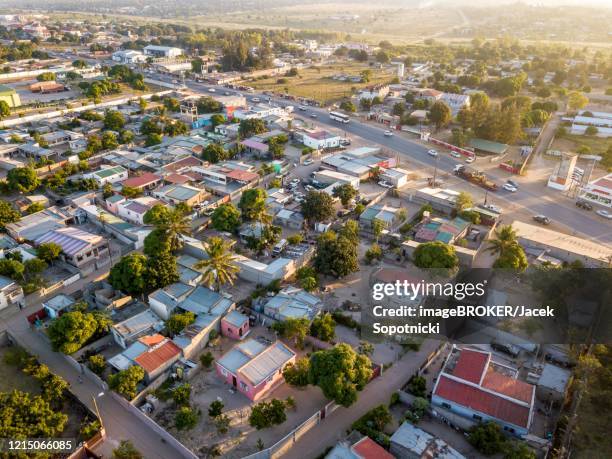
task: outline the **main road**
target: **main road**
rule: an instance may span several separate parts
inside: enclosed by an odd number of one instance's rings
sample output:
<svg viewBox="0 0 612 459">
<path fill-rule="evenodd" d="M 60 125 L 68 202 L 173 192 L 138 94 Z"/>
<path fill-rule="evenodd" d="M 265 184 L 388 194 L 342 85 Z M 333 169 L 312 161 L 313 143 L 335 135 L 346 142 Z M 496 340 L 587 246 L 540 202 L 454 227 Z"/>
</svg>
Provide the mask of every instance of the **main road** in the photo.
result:
<svg viewBox="0 0 612 459">
<path fill-rule="evenodd" d="M 607 244 L 612 244 L 612 222 L 599 217 L 595 213 L 581 210 L 575 206 L 574 201 L 556 191 L 549 189 L 542 180 L 528 176 L 514 176 L 500 169 L 493 168 L 486 172 L 501 185 L 507 179 L 511 178 L 520 185 L 517 192 L 511 193 L 501 189 L 488 195 L 488 201 L 501 205 L 505 209 L 504 222 L 509 223 L 516 218 L 530 221 L 533 215 L 547 215 L 553 222 L 553 228 L 585 238 Z M 348 135 L 359 138 L 368 143 L 382 147 L 392 153 L 398 154 L 402 162 L 407 162 L 424 167 L 431 175 L 436 167 L 440 174 L 452 174 L 453 168 L 463 161 L 452 157 L 442 150 L 436 159 L 427 153 L 429 147 L 409 138 L 406 134 L 399 132 L 390 137 L 384 135 L 385 129 L 352 116 L 350 123 L 342 124 L 330 119 L 327 109 L 308 106 L 306 111 L 297 111 L 296 117 L 302 116 L 309 123 L 321 125 L 345 132 Z M 251 101 L 255 96 L 263 100 L 266 96 L 187 80 L 185 84 L 189 89 L 207 94 L 212 89 L 211 95 L 220 93 L 241 94 Z M 461 188 L 468 189 L 476 199 L 484 199 L 485 193 L 483 189 L 458 179 L 462 183 L 457 185 Z M 295 102 L 273 96 L 269 103 L 285 107 L 291 105 L 295 106 Z M 161 79 L 171 82 L 171 78 L 160 76 Z M 474 165 L 486 161 L 480 158 Z"/>
</svg>

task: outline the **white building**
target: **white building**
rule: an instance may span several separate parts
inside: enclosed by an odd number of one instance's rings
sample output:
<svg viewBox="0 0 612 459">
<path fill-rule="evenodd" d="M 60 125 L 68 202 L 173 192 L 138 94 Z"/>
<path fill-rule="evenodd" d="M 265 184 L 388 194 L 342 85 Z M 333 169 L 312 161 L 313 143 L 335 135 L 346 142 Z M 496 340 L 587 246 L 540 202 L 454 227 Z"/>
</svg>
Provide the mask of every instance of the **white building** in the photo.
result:
<svg viewBox="0 0 612 459">
<path fill-rule="evenodd" d="M 324 130 L 318 130 L 314 131 L 302 131 L 302 143 L 306 146 L 316 150 L 328 148 L 332 148 L 339 147 L 342 141 L 342 137 Z"/>
<path fill-rule="evenodd" d="M 455 115 L 463 108 L 469 108 L 470 104 L 470 95 L 461 94 L 445 93 L 441 95 L 441 100 L 448 105 L 451 110 L 453 115 Z"/>
<path fill-rule="evenodd" d="M 592 181 L 580 190 L 579 194 L 579 198 L 597 204 L 610 208 L 612 208 L 612 173 L 607 175 L 593 181 Z"/>
<path fill-rule="evenodd" d="M 94 179 L 101 187 L 107 183 L 115 183 L 123 181 L 128 178 L 128 170 L 120 166 L 105 166 L 100 169 L 96 171 L 84 174 L 83 177 L 87 179 Z"/>
<path fill-rule="evenodd" d="M 142 63 L 146 61 L 146 56 L 142 52 L 133 50 L 119 50 L 112 54 L 112 60 L 119 63 L 124 64 L 129 64 Z"/>
<path fill-rule="evenodd" d="M 15 281 L 9 278 L 0 275 L 0 310 L 4 309 L 10 305 L 18 303 L 24 299 L 23 291 L 20 285 Z"/>
<path fill-rule="evenodd" d="M 175 58 L 180 56 L 184 54 L 183 50 L 179 48 L 174 47 L 160 46 L 152 45 L 148 45 L 143 49 L 145 56 L 157 58 Z"/>
<path fill-rule="evenodd" d="M 120 201 L 116 205 L 117 215 L 128 222 L 144 225 L 144 216 L 148 210 L 150 210 L 155 204 L 163 204 L 159 201 L 151 197 L 141 197 L 136 199 Z"/>
<path fill-rule="evenodd" d="M 380 85 L 372 86 L 365 88 L 359 92 L 358 97 L 360 99 L 366 99 L 371 100 L 377 97 L 383 100 L 389 93 L 390 89 L 389 85 L 382 84 L 384 85 Z"/>
</svg>

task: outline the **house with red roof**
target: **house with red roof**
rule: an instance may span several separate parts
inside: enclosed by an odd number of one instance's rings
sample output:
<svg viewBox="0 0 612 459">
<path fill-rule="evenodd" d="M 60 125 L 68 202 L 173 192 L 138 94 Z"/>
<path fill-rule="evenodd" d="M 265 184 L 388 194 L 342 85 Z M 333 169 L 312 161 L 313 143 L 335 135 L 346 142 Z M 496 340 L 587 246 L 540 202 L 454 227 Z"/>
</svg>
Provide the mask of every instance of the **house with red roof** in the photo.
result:
<svg viewBox="0 0 612 459">
<path fill-rule="evenodd" d="M 162 176 L 148 172 L 147 172 L 140 175 L 131 177 L 121 183 L 122 187 L 136 188 L 140 190 L 151 189 L 158 185 L 162 180 Z"/>
<path fill-rule="evenodd" d="M 155 335 L 152 337 L 143 337 L 139 340 L 148 348 L 138 356 L 134 358 L 134 362 L 145 371 L 145 378 L 147 382 L 151 382 L 171 367 L 181 356 L 182 351 L 174 342 L 167 338 L 164 338 L 159 335 Z M 157 337 L 159 340 L 153 340 Z"/>
<path fill-rule="evenodd" d="M 352 444 L 347 441 L 339 442 L 325 457 L 325 459 L 395 459 L 395 457 L 369 437 L 365 436 Z"/>
<path fill-rule="evenodd" d="M 517 378 L 518 374 L 517 370 L 492 360 L 492 353 L 474 349 L 453 347 L 437 380 L 432 395 L 431 402 L 438 414 L 448 419 L 452 419 L 457 416 L 463 419 L 462 424 L 476 424 L 480 422 L 492 421 L 497 423 L 508 433 L 520 437 L 528 434 L 533 419 L 536 387 Z"/>
</svg>

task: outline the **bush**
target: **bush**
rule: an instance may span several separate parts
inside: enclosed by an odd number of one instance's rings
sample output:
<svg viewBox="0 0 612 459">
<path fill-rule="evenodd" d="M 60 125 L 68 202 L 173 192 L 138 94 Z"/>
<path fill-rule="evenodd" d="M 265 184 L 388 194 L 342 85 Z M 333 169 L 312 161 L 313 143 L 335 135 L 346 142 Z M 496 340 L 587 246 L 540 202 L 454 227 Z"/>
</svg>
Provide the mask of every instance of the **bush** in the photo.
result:
<svg viewBox="0 0 612 459">
<path fill-rule="evenodd" d="M 310 366 L 310 362 L 308 358 L 303 357 L 299 359 L 294 363 L 288 364 L 283 370 L 283 376 L 286 382 L 291 385 L 297 387 L 303 387 L 307 386 L 309 382 L 308 377 L 309 370 Z"/>
<path fill-rule="evenodd" d="M 214 400 L 209 406 L 208 413 L 209 417 L 214 418 L 212 419 L 219 417 L 222 413 L 223 407 L 224 409 L 224 404 L 220 401 L 218 400 Z"/>
<path fill-rule="evenodd" d="M 408 392 L 413 395 L 417 397 L 425 397 L 427 388 L 426 385 L 426 381 L 424 377 L 415 375 L 409 381 L 407 387 Z"/>
<path fill-rule="evenodd" d="M 488 456 L 501 452 L 505 445 L 506 439 L 498 424 L 492 422 L 488 422 L 484 423 L 481 423 L 471 428 L 468 435 L 468 442 L 480 452 Z"/>
<path fill-rule="evenodd" d="M 343 314 L 339 311 L 332 311 L 332 317 L 336 323 L 347 327 L 359 330 L 361 325 L 351 317 Z"/>
<path fill-rule="evenodd" d="M 258 430 L 282 423 L 286 421 L 285 404 L 282 400 L 274 399 L 269 402 L 261 402 L 254 406 L 249 417 L 249 424 Z"/>
<path fill-rule="evenodd" d="M 98 375 L 100 375 L 103 373 L 106 366 L 106 361 L 103 355 L 99 354 L 95 354 L 90 356 L 88 360 L 88 366 L 91 371 Z"/>
<path fill-rule="evenodd" d="M 352 424 L 351 428 L 371 438 L 385 448 L 388 448 L 390 442 L 388 436 L 383 433 L 385 426 L 393 420 L 387 406 L 383 405 L 379 405 L 368 412 Z"/>
<path fill-rule="evenodd" d="M 199 419 L 199 413 L 192 408 L 188 406 L 182 406 L 177 412 L 175 416 L 175 427 L 179 430 L 188 430 L 193 428 L 197 423 Z"/>
<path fill-rule="evenodd" d="M 191 388 L 190 384 L 183 384 L 175 389 L 172 393 L 172 397 L 175 404 L 179 406 L 188 406 L 190 400 Z"/>
<path fill-rule="evenodd" d="M 383 254 L 382 249 L 378 244 L 374 244 L 366 251 L 365 256 L 365 260 L 367 264 L 371 264 L 372 262 L 376 260 L 380 260 L 383 258 Z"/>
<path fill-rule="evenodd" d="M 210 353 L 212 352 L 205 352 L 207 353 L 201 355 L 200 357 L 200 361 L 205 368 L 210 368 L 211 366 L 214 361 L 214 356 Z"/>
<path fill-rule="evenodd" d="M 389 403 L 389 407 L 391 407 L 399 403 L 400 399 L 399 395 L 397 392 L 393 392 L 391 395 Z"/>
</svg>

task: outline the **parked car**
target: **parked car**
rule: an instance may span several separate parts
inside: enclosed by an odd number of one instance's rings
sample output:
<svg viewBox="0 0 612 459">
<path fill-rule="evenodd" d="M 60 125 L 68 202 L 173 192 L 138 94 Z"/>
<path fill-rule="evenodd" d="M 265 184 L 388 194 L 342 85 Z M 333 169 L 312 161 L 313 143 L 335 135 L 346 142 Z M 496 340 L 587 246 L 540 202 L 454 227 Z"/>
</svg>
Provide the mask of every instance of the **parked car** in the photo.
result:
<svg viewBox="0 0 612 459">
<path fill-rule="evenodd" d="M 305 107 L 307 106 L 301 105 L 298 107 L 300 111 L 306 111 L 307 108 Z"/>
<path fill-rule="evenodd" d="M 382 180 L 378 182 L 378 186 L 379 185 L 385 188 L 393 188 L 393 185 L 390 183 L 384 180 Z"/>
<path fill-rule="evenodd" d="M 395 134 L 389 130 L 385 130 L 387 131 L 384 131 L 384 136 L 387 137 L 391 137 Z"/>
<path fill-rule="evenodd" d="M 303 163 L 303 165 L 307 166 L 313 164 L 314 161 L 311 159 L 306 159 Z"/>
<path fill-rule="evenodd" d="M 515 358 L 519 356 L 520 352 L 520 348 L 514 345 L 507 343 L 501 343 L 494 340 L 491 344 L 491 348 L 498 351 L 505 353 Z"/>
<path fill-rule="evenodd" d="M 455 151 L 451 151 L 450 154 L 452 157 L 457 158 L 461 158 L 461 154 Z"/>
<path fill-rule="evenodd" d="M 317 118 L 317 114 L 315 113 L 311 113 L 310 116 L 312 118 Z"/>
<path fill-rule="evenodd" d="M 349 138 L 345 138 L 340 140 L 340 145 L 345 146 L 347 146 L 351 144 L 351 140 Z"/>
<path fill-rule="evenodd" d="M 466 157 L 464 161 L 469 164 L 474 162 L 475 160 L 475 156 L 468 156 L 470 157 Z"/>
<path fill-rule="evenodd" d="M 306 186 L 304 187 L 307 192 L 314 191 L 315 189 L 315 187 L 311 185 L 307 184 L 308 185 L 304 185 Z"/>
<path fill-rule="evenodd" d="M 436 150 L 432 149 L 431 149 L 427 151 L 428 155 L 433 156 L 431 157 L 436 157 L 438 156 L 438 152 Z"/>
<path fill-rule="evenodd" d="M 302 181 L 298 178 L 293 178 L 290 182 L 291 184 L 295 184 L 297 185 Z"/>
<path fill-rule="evenodd" d="M 486 204 L 482 206 L 482 207 L 496 213 L 502 213 L 502 208 L 493 204 Z"/>
<path fill-rule="evenodd" d="M 589 211 L 593 209 L 593 207 L 590 203 L 583 201 L 577 201 L 576 204 L 576 206 L 582 209 L 587 210 Z"/>
<path fill-rule="evenodd" d="M 546 217 L 548 216 L 540 215 L 535 215 L 534 217 L 533 215 L 533 220 L 541 224 L 545 225 L 549 225 L 551 222 L 550 218 Z"/>
<path fill-rule="evenodd" d="M 503 186 L 503 189 L 510 192 L 517 192 L 518 190 L 518 188 L 509 183 L 505 183 Z"/>
<path fill-rule="evenodd" d="M 256 97 L 252 98 L 251 101 L 255 103 L 259 103 L 260 101 L 260 99 Z"/>
<path fill-rule="evenodd" d="M 595 213 L 598 215 L 604 218 L 608 219 L 612 219 L 612 212 L 610 212 L 606 210 L 599 210 Z"/>
</svg>

